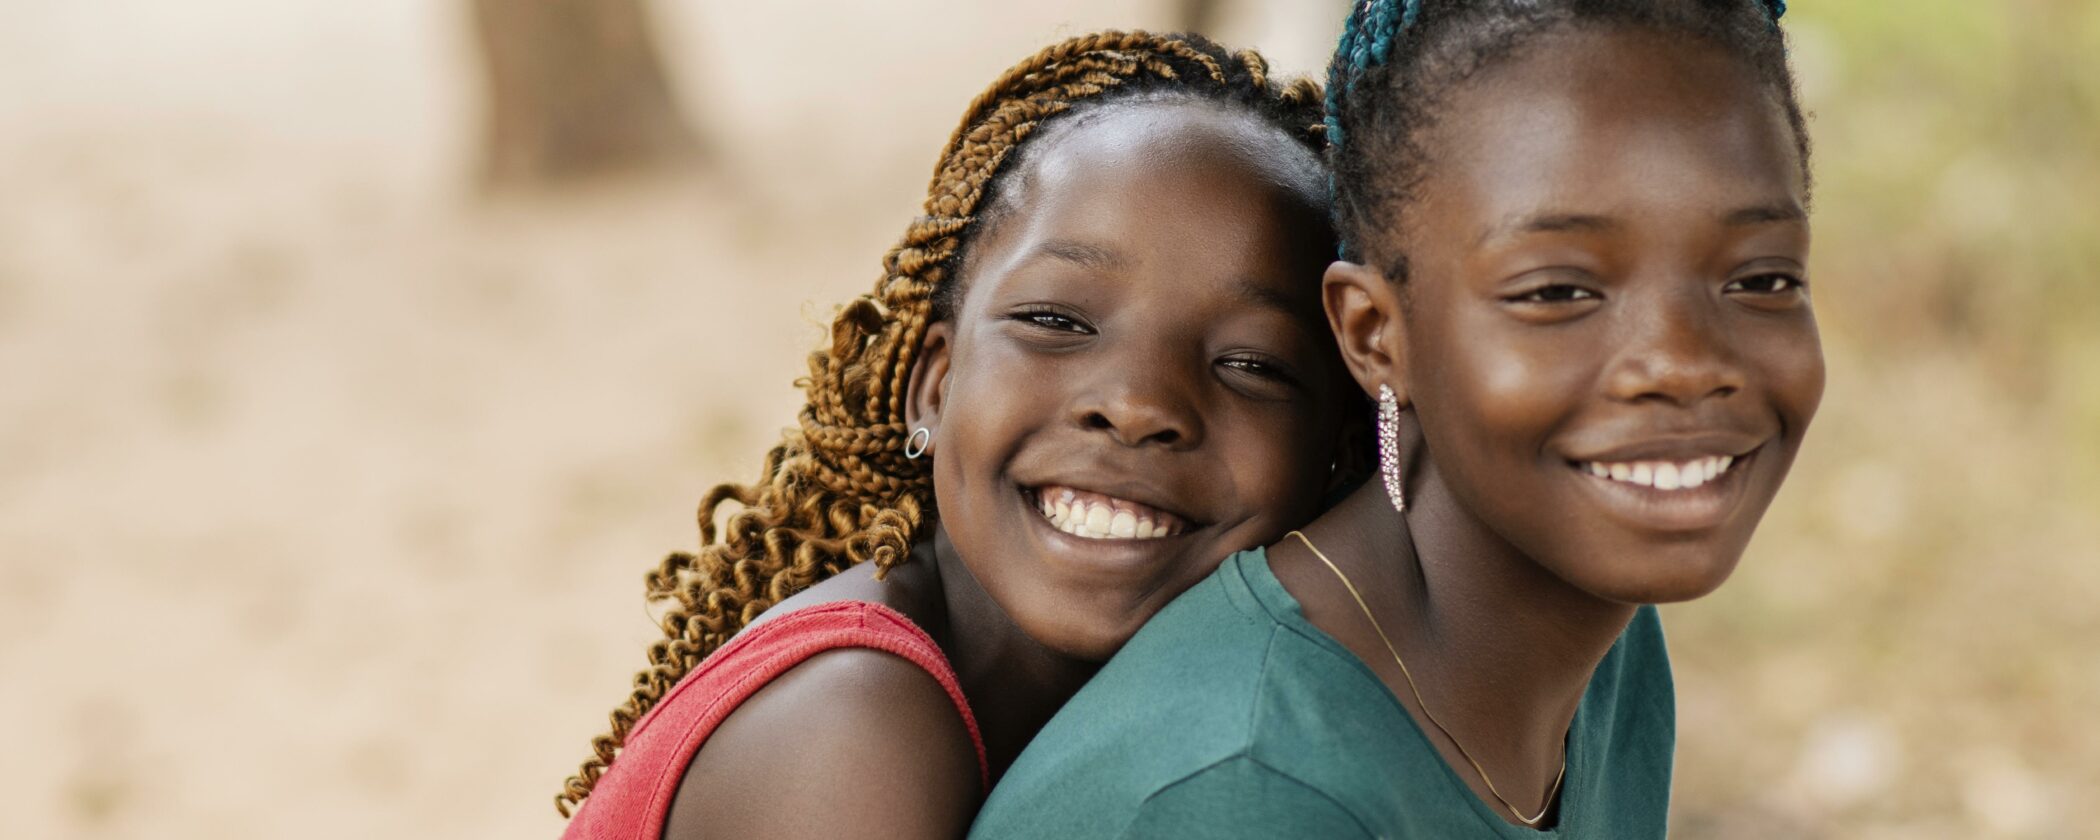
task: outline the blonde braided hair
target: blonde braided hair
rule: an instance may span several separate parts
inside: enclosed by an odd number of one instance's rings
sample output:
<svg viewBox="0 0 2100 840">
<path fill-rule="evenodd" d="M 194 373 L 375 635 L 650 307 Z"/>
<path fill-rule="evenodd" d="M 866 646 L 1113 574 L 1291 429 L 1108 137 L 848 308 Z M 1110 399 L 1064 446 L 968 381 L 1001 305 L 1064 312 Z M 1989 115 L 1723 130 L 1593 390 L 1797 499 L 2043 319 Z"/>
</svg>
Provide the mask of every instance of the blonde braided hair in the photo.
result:
<svg viewBox="0 0 2100 840">
<path fill-rule="evenodd" d="M 564 817 L 588 796 L 638 720 L 701 660 L 775 603 L 855 563 L 874 562 L 878 577 L 902 560 L 935 523 L 931 471 L 902 455 L 906 386 L 927 328 L 950 314 L 961 293 L 958 275 L 966 243 L 1000 210 L 994 188 L 1024 141 L 1052 118 L 1079 105 L 1129 98 L 1143 92 L 1240 103 L 1317 152 L 1325 147 L 1319 87 L 1302 78 L 1282 87 L 1269 82 L 1265 60 L 1252 51 L 1233 53 L 1200 36 L 1111 31 L 1077 37 L 1052 46 L 1008 70 L 972 102 L 938 160 L 923 211 L 883 260 L 883 273 L 873 291 L 842 306 L 831 324 L 829 345 L 812 353 L 799 425 L 767 453 L 758 483 L 717 485 L 702 498 L 697 513 L 701 547 L 697 554 L 673 553 L 645 575 L 646 599 L 673 602 L 660 618 L 665 637 L 648 648 L 649 665 L 635 676 L 630 696 L 610 713 L 611 729 L 592 741 L 592 754 L 554 799 Z M 731 500 L 740 507 L 717 533 L 717 512 Z"/>
</svg>

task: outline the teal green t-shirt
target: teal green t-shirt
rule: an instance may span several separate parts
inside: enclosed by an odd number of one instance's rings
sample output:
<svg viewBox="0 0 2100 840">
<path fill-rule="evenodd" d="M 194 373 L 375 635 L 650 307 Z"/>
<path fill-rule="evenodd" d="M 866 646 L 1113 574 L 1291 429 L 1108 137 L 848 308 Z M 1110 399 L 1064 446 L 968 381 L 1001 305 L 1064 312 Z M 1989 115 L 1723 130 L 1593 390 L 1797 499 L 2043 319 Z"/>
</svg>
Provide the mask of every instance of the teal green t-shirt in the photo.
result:
<svg viewBox="0 0 2100 840">
<path fill-rule="evenodd" d="M 1540 832 L 1509 824 L 1476 796 L 1442 759 L 1406 711 L 1362 661 L 1311 623 L 1269 569 L 1264 550 L 1234 554 L 1212 575 L 1166 607 L 1042 730 L 994 790 L 969 834 L 973 838 L 1464 838 L 1657 838 L 1665 835 L 1674 738 L 1674 691 L 1658 615 L 1644 606 L 1596 669 L 1568 733 L 1566 774 L 1556 827 Z"/>
</svg>

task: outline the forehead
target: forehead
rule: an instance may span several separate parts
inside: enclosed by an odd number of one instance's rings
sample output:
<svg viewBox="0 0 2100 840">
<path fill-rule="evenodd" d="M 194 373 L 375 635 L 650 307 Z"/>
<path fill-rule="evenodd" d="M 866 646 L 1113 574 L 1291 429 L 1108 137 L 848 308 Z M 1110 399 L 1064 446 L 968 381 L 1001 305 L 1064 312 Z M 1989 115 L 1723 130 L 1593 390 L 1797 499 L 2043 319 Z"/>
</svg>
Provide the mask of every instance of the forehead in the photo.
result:
<svg viewBox="0 0 2100 840">
<path fill-rule="evenodd" d="M 1427 194 L 1462 192 L 1492 212 L 1520 212 L 1540 206 L 1577 207 L 1599 213 L 1641 208 L 1671 212 L 1709 212 L 1719 206 L 1787 199 L 1804 201 L 1800 159 L 1781 103 L 1750 67 L 1704 42 L 1637 29 L 1569 29 L 1546 35 L 1508 61 L 1492 67 L 1451 93 L 1428 137 Z"/>
<path fill-rule="evenodd" d="M 1021 176 L 1033 198 L 1046 191 L 1069 191 L 1075 187 L 1137 192 L 1164 182 L 1212 181 L 1216 186 L 1235 190 L 1270 189 L 1302 193 L 1307 204 L 1318 204 L 1315 193 L 1324 176 L 1316 156 L 1274 127 L 1238 107 L 1200 100 L 1118 102 L 1079 114 L 1046 130 Z"/>
<path fill-rule="evenodd" d="M 1319 191 L 1323 179 L 1317 158 L 1281 132 L 1240 111 L 1203 102 L 1122 104 L 1086 114 L 1046 136 L 1017 177 L 1017 209 L 990 232 L 973 283 L 995 279 L 1046 250 L 1071 255 L 1074 243 L 1103 257 L 1113 253 L 1121 269 L 1150 274 L 1176 274 L 1175 281 L 1250 280 L 1317 287 L 1317 271 L 1307 283 L 1299 269 L 1331 252 L 1331 237 Z"/>
</svg>

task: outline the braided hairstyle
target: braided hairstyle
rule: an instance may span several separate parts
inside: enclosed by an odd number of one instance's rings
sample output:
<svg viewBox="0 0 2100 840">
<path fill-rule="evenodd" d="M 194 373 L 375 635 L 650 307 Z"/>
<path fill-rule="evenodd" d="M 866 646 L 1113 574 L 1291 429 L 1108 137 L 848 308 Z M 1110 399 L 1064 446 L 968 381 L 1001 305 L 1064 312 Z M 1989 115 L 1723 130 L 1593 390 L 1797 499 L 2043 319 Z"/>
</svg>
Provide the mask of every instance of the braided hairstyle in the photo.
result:
<svg viewBox="0 0 2100 840">
<path fill-rule="evenodd" d="M 1548 33 L 1574 27 L 1625 26 L 1699 39 L 1726 51 L 1752 69 L 1776 96 L 1794 133 L 1807 184 L 1808 138 L 1778 20 L 1786 8 L 1785 0 L 1359 0 L 1347 20 L 1329 69 L 1326 110 L 1337 225 L 1344 259 L 1373 265 L 1395 282 L 1405 282 L 1409 268 L 1404 254 L 1384 253 L 1380 232 L 1392 230 L 1431 165 L 1423 141 L 1444 99 L 1469 78 Z"/>
<path fill-rule="evenodd" d="M 931 534 L 936 512 L 930 468 L 902 455 L 907 384 L 928 326 L 952 315 L 962 298 L 968 245 L 1019 202 L 999 188 L 1011 173 L 1025 170 L 1027 139 L 1061 117 L 1108 105 L 1181 100 L 1223 103 L 1243 110 L 1305 147 L 1314 162 L 1326 148 L 1320 89 L 1311 80 L 1271 81 L 1265 61 L 1253 51 L 1232 52 L 1201 36 L 1108 31 L 1054 44 L 1008 70 L 973 101 L 937 161 L 923 211 L 884 259 L 876 287 L 838 310 L 827 344 L 811 355 L 799 425 L 767 453 L 758 482 L 718 485 L 703 496 L 697 512 L 701 546 L 697 554 L 673 553 L 644 576 L 647 600 L 670 602 L 660 621 L 665 636 L 648 648 L 649 665 L 635 676 L 630 696 L 610 713 L 611 729 L 592 741 L 592 754 L 554 799 L 565 818 L 587 797 L 638 719 L 701 660 L 777 602 L 856 563 L 874 562 L 878 577 L 908 556 L 913 545 Z M 714 520 L 729 501 L 739 506 L 718 534 Z"/>
</svg>

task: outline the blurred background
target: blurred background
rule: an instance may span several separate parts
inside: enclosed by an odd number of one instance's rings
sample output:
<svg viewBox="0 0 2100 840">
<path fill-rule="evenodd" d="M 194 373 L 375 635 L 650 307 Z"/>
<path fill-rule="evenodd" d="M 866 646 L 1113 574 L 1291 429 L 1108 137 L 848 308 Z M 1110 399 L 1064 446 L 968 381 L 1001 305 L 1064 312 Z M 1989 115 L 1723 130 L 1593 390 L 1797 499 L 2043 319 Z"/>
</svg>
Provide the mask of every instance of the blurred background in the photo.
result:
<svg viewBox="0 0 2100 840">
<path fill-rule="evenodd" d="M 723 0 L 374 0 L 334 3 L 0 0 L 0 773 L 12 838 L 552 837 L 562 828 L 550 804 L 657 634 L 640 601 L 640 574 L 666 551 L 693 546 L 692 504 L 712 482 L 749 479 L 800 401 L 793 386 L 832 306 L 873 284 L 880 256 L 916 211 L 934 156 L 968 99 L 1010 63 L 1057 38 L 1099 28 L 1197 26 L 1302 73 L 1320 68 L 1346 6 L 1339 0 L 748 3 Z M 2100 4 L 2073 0 L 1797 3 L 1788 20 L 1817 150 L 1816 291 L 1832 376 L 1820 419 L 1790 483 L 1733 583 L 1704 601 L 1667 608 L 1681 705 L 1675 832 L 1684 837 L 2062 837 L 2092 830 L 2087 803 L 2100 778 L 2100 387 L 2100 64 Z"/>
</svg>

